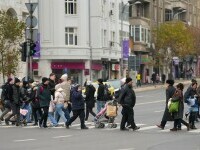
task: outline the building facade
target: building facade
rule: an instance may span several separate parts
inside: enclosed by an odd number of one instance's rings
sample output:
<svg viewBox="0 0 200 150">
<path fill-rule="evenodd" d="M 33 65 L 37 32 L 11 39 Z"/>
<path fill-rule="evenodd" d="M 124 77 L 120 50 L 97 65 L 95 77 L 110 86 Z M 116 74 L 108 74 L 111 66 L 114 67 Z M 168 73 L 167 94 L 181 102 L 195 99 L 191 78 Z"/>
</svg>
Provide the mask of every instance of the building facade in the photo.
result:
<svg viewBox="0 0 200 150">
<path fill-rule="evenodd" d="M 133 38 L 134 42 L 134 46 L 131 52 L 136 56 L 136 67 L 135 65 L 136 70 L 142 74 L 142 78 L 143 82 L 150 82 L 150 77 L 153 72 L 155 72 L 158 74 L 166 74 L 167 66 L 161 70 L 160 68 L 155 68 L 149 64 L 150 59 L 152 54 L 150 50 L 155 49 L 155 45 L 152 40 L 152 32 L 153 28 L 157 27 L 161 24 L 168 21 L 177 20 L 183 21 L 187 25 L 191 26 L 195 28 L 200 29 L 200 2 L 195 0 L 131 0 L 130 17 L 130 33 Z M 192 57 L 185 60 L 187 62 L 182 62 L 182 60 L 178 60 L 178 63 L 174 63 L 173 70 L 173 74 L 174 78 L 180 77 L 181 67 L 181 63 L 187 63 L 183 66 L 187 69 L 191 68 L 198 69 L 196 66 L 196 59 L 192 60 L 191 61 Z M 177 61 L 177 59 L 173 61 Z"/>
<path fill-rule="evenodd" d="M 39 32 L 41 45 L 40 58 L 34 58 L 35 70 L 39 72 L 35 78 L 39 78 L 42 76 L 47 76 L 52 72 L 56 73 L 59 76 L 64 73 L 68 73 L 70 77 L 78 83 L 83 83 L 86 79 L 95 80 L 99 78 L 108 79 L 120 78 L 120 69 L 119 64 L 121 56 L 120 40 L 119 34 L 120 28 L 119 13 L 119 0 L 101 0 L 97 1 L 89 0 L 56 0 L 58 1 L 49 0 L 47 1 L 39 1 Z M 129 32 L 129 24 L 124 24 L 124 31 Z"/>
</svg>

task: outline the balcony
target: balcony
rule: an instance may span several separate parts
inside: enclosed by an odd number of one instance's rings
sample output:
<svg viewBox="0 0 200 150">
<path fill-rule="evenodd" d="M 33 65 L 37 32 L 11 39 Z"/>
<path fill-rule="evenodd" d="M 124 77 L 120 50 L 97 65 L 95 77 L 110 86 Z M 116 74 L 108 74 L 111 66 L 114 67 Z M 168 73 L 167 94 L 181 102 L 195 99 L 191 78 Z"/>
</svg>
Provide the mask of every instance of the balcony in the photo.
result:
<svg viewBox="0 0 200 150">
<path fill-rule="evenodd" d="M 177 9 L 175 8 L 180 9 L 180 8 L 183 9 L 187 9 L 187 2 L 185 1 L 180 1 L 174 0 L 176 1 L 171 1 L 173 8 Z"/>
</svg>

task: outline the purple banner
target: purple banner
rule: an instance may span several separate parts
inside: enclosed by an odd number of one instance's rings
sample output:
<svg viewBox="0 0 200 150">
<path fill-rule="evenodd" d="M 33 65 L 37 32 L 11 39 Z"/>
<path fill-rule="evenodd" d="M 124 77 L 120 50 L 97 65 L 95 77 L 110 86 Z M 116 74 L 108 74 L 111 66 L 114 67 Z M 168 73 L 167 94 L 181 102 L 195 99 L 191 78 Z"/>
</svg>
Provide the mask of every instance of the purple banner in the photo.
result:
<svg viewBox="0 0 200 150">
<path fill-rule="evenodd" d="M 36 52 L 33 57 L 36 58 L 40 58 L 40 33 L 38 33 L 37 36 L 37 41 L 35 42 L 36 46 L 35 48 Z"/>
<path fill-rule="evenodd" d="M 129 56 L 129 40 L 124 40 L 123 43 L 123 58 L 128 58 Z"/>
</svg>

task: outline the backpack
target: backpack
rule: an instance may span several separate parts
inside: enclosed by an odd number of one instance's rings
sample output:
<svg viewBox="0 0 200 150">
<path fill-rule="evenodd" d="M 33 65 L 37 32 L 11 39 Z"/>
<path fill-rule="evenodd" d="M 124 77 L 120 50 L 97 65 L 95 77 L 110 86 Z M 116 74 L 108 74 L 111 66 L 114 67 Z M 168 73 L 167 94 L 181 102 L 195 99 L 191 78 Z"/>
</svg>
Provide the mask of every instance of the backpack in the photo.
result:
<svg viewBox="0 0 200 150">
<path fill-rule="evenodd" d="M 7 91 L 8 93 L 7 88 L 7 84 L 5 84 L 2 86 L 1 99 L 3 101 L 5 101 L 7 97 L 7 93 L 8 95 Z"/>
</svg>

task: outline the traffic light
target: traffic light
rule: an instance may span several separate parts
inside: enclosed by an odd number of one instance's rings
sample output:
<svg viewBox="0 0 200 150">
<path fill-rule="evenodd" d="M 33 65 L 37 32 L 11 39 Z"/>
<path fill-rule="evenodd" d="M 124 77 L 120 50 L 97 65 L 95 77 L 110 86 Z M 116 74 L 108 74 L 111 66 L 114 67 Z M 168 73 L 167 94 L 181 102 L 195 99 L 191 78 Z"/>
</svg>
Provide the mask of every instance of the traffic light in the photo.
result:
<svg viewBox="0 0 200 150">
<path fill-rule="evenodd" d="M 27 43 L 25 42 L 21 44 L 20 45 L 22 49 L 21 50 L 21 61 L 26 62 L 27 52 Z"/>
<path fill-rule="evenodd" d="M 36 48 L 36 44 L 33 42 L 31 42 L 30 45 L 30 56 L 34 56 L 34 54 L 36 53 L 35 46 Z"/>
</svg>

